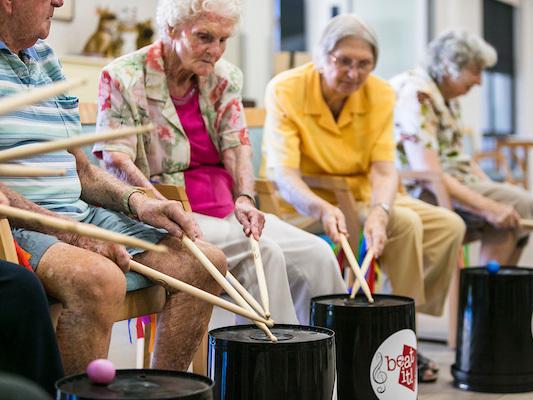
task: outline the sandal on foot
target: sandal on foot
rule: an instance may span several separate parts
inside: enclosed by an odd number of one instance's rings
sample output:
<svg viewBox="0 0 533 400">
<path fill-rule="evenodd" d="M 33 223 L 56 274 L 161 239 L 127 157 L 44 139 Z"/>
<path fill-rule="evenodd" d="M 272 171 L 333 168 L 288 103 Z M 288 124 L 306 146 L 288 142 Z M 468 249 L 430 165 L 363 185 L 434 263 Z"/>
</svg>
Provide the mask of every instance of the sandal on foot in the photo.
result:
<svg viewBox="0 0 533 400">
<path fill-rule="evenodd" d="M 436 371 L 430 367 L 430 360 L 425 357 L 421 357 L 417 354 L 417 361 L 418 383 L 430 383 L 435 382 L 438 378 L 438 371 Z"/>
<path fill-rule="evenodd" d="M 422 353 L 417 353 L 417 363 L 422 364 L 427 364 L 427 365 L 432 371 L 437 372 L 439 371 L 439 367 L 437 364 L 437 363 L 421 354 Z"/>
</svg>

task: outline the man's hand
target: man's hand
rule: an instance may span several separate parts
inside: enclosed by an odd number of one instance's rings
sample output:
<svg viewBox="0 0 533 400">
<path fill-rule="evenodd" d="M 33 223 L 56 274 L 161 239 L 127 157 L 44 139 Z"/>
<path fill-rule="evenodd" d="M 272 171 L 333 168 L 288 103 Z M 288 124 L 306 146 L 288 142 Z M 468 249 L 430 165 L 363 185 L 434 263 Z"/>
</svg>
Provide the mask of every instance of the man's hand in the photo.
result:
<svg viewBox="0 0 533 400">
<path fill-rule="evenodd" d="M 347 235 L 347 231 L 345 218 L 343 213 L 339 208 L 327 203 L 322 209 L 320 215 L 320 219 L 325 232 L 331 239 L 335 243 L 340 243 L 340 234 Z"/>
<path fill-rule="evenodd" d="M 368 249 L 372 249 L 376 258 L 380 256 L 384 249 L 387 238 L 386 229 L 388 221 L 388 215 L 383 208 L 377 206 L 371 208 L 364 226 L 364 233 Z"/>
<path fill-rule="evenodd" d="M 145 195 L 138 193 L 133 193 L 130 197 L 129 202 L 131 210 L 136 214 L 139 220 L 155 227 L 164 229 L 170 234 L 179 238 L 184 234 L 188 236 L 191 240 L 201 239 L 202 235 L 201 231 L 197 223 L 194 219 L 191 214 L 186 212 L 178 201 L 152 199 L 148 199 Z"/>
<path fill-rule="evenodd" d="M 265 223 L 265 217 L 263 213 L 257 209 L 250 199 L 244 196 L 241 196 L 236 199 L 234 212 L 236 219 L 240 222 L 243 227 L 243 231 L 247 237 L 248 236 L 252 235 L 255 240 L 259 240 Z"/>
<path fill-rule="evenodd" d="M 116 244 L 110 242 L 102 241 L 83 236 L 75 235 L 69 244 L 94 252 L 103 256 L 111 260 L 117 264 L 121 270 L 125 273 L 129 270 L 129 264 L 131 257 L 128 253 L 125 246 Z"/>
</svg>

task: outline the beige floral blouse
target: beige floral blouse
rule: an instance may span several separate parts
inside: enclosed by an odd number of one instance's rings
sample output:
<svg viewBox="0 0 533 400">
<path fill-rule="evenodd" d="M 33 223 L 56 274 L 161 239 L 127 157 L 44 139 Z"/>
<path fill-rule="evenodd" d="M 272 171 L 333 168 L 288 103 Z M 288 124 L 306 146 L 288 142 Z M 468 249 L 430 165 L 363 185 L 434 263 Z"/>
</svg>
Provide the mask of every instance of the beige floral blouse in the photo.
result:
<svg viewBox="0 0 533 400">
<path fill-rule="evenodd" d="M 125 126 L 137 126 L 150 123 L 156 125 L 154 130 L 145 134 L 94 144 L 93 153 L 101 159 L 103 150 L 122 152 L 128 154 L 145 176 L 156 182 L 184 185 L 183 171 L 189 167 L 190 159 L 190 146 L 168 90 L 162 54 L 162 42 L 158 41 L 153 44 L 116 60 L 105 67 L 101 75 L 99 88 L 97 130 Z M 198 79 L 200 110 L 210 137 L 218 151 L 250 143 L 241 100 L 242 74 L 238 68 L 223 60 L 219 59 L 212 74 Z"/>
<path fill-rule="evenodd" d="M 472 172 L 471 157 L 463 152 L 463 145 L 464 127 L 461 121 L 460 103 L 456 100 L 446 102 L 441 94 L 437 85 L 424 69 L 419 68 L 401 74 L 393 78 L 390 82 L 396 92 L 397 98 L 394 121 L 394 131 L 400 163 L 404 166 L 408 166 L 408 162 L 404 148 L 404 143 L 408 141 L 419 143 L 438 152 L 441 165 L 444 171 L 465 183 L 473 182 L 478 179 Z"/>
</svg>

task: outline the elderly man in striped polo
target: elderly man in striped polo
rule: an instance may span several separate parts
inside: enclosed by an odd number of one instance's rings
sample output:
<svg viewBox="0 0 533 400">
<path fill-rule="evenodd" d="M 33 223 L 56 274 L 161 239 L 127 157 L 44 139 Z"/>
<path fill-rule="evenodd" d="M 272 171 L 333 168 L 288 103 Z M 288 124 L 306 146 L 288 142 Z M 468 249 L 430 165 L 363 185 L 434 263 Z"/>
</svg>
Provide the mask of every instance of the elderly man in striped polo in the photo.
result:
<svg viewBox="0 0 533 400">
<path fill-rule="evenodd" d="M 90 163 L 80 148 L 18 160 L 17 164 L 66 169 L 69 173 L 64 177 L 2 179 L 1 190 L 8 198 L 12 206 L 66 219 L 73 219 L 167 245 L 171 252 L 162 255 L 95 240 L 47 228 L 31 222 L 11 221 L 15 238 L 22 248 L 31 255 L 30 263 L 49 294 L 65 306 L 56 329 L 66 374 L 81 372 L 92 359 L 107 357 L 112 325 L 125 293 L 125 273 L 131 258 L 213 293 L 219 293 L 219 288 L 182 246 L 177 238 L 183 232 L 195 239 L 201 236 L 197 225 L 176 202 L 149 199 L 140 191 L 127 185 Z M 63 0 L 0 0 L 0 97 L 64 79 L 60 64 L 50 47 L 42 40 L 48 36 L 54 9 L 63 5 Z M 211 306 L 182 293 L 177 293 L 170 296 L 159 318 L 154 367 L 166 369 L 186 369 L 190 362 L 210 318 Z M 0 118 L 0 150 L 30 143 L 64 138 L 79 134 L 80 126 L 76 97 L 59 96 Z M 226 262 L 221 251 L 198 239 L 200 247 L 224 273 Z"/>
</svg>

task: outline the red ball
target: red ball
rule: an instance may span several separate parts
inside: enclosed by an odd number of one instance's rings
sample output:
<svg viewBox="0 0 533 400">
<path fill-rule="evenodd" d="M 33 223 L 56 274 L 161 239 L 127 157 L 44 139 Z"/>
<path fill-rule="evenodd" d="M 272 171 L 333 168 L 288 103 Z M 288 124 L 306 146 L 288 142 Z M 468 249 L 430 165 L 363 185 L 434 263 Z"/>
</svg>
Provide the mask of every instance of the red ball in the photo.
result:
<svg viewBox="0 0 533 400">
<path fill-rule="evenodd" d="M 107 384 L 111 382 L 115 378 L 116 372 L 115 368 L 112 362 L 106 359 L 97 359 L 89 363 L 86 371 L 89 378 L 93 383 L 102 384 Z"/>
</svg>

